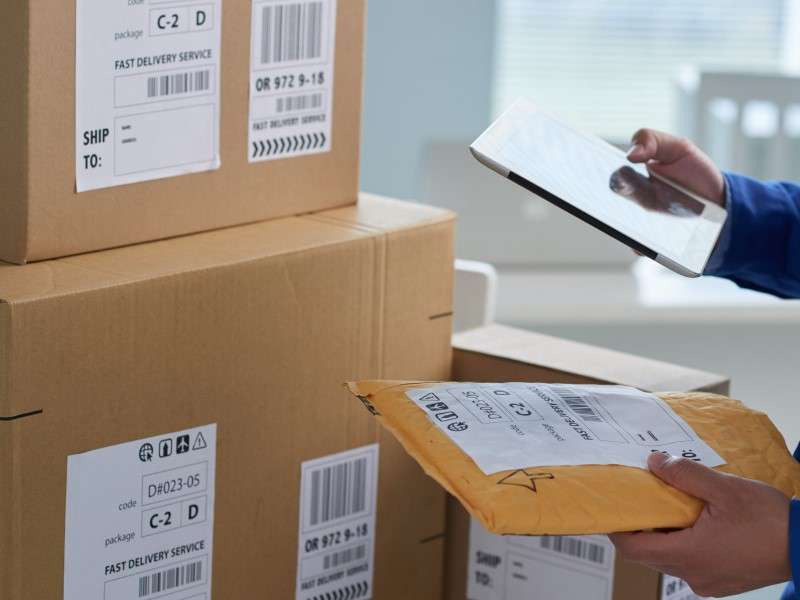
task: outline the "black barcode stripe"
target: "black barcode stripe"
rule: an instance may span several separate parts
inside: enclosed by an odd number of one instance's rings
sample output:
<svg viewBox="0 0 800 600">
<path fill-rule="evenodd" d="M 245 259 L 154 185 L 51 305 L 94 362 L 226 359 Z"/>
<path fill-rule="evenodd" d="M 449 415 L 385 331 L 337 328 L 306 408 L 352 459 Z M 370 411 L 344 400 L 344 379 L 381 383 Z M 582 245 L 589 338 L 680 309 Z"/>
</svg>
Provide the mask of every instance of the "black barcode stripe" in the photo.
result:
<svg viewBox="0 0 800 600">
<path fill-rule="evenodd" d="M 309 521 L 312 526 L 349 516 L 362 512 L 366 509 L 367 461 L 366 456 L 356 459 L 318 469 L 311 472 L 311 486 L 309 514 Z"/>
<path fill-rule="evenodd" d="M 347 549 L 327 555 L 323 558 L 323 568 L 325 570 L 338 567 L 365 558 L 367 550 L 366 545 L 361 545 L 356 547 Z"/>
<path fill-rule="evenodd" d="M 303 60 L 318 59 L 322 56 L 323 2 L 318 1 L 272 4 L 262 7 L 261 64 L 270 64 Z"/>
<path fill-rule="evenodd" d="M 147 82 L 147 97 L 152 98 L 170 96 L 202 91 L 209 91 L 211 84 L 211 74 L 210 70 L 202 70 L 198 71 L 148 77 Z"/>
<path fill-rule="evenodd" d="M 203 576 L 203 561 L 197 561 L 139 577 L 139 598 L 141 598 L 201 581 Z"/>
<path fill-rule="evenodd" d="M 604 420 L 587 402 L 584 397 L 556 388 L 554 388 L 560 399 L 564 401 L 570 409 L 587 421 L 600 422 L 604 422 Z"/>
<path fill-rule="evenodd" d="M 579 539 L 569 537 L 547 536 L 540 538 L 540 546 L 545 549 L 564 554 L 599 564 L 604 564 L 606 548 L 602 545 Z"/>
<path fill-rule="evenodd" d="M 276 105 L 276 109 L 278 113 L 283 113 L 299 111 L 311 109 L 317 109 L 322 107 L 323 97 L 323 93 L 314 93 L 302 95 L 281 97 L 277 98 Z"/>
</svg>

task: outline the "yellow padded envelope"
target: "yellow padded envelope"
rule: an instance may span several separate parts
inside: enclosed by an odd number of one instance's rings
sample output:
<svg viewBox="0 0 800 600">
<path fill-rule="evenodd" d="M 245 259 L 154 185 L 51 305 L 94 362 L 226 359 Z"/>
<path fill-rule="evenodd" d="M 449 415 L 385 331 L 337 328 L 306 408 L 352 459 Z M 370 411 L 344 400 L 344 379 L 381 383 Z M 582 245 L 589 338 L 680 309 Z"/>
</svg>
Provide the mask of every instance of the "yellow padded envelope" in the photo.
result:
<svg viewBox="0 0 800 600">
<path fill-rule="evenodd" d="M 364 381 L 346 384 L 348 388 L 397 439 L 422 468 L 460 502 L 488 531 L 499 534 L 534 535 L 578 535 L 692 526 L 703 506 L 701 501 L 667 485 L 644 469 L 613 465 L 563 466 L 532 465 L 527 468 L 487 475 L 405 395 L 411 389 L 440 385 L 436 382 Z M 717 470 L 767 483 L 781 490 L 788 496 L 800 495 L 800 464 L 794 461 L 781 435 L 765 414 L 748 408 L 739 401 L 708 393 L 657 393 L 698 435 L 727 462 Z"/>
</svg>

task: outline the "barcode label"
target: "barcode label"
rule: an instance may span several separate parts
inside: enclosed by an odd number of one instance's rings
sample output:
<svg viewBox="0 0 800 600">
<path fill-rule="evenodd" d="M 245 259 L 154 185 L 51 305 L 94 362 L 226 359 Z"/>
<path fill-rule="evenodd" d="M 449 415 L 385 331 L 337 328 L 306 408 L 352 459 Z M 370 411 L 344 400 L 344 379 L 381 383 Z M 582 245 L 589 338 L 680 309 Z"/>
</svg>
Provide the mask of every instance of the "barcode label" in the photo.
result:
<svg viewBox="0 0 800 600">
<path fill-rule="evenodd" d="M 540 537 L 540 544 L 541 548 L 584 560 L 598 564 L 605 564 L 606 549 L 604 546 L 584 540 L 570 537 L 550 536 Z"/>
<path fill-rule="evenodd" d="M 366 509 L 367 481 L 367 457 L 363 457 L 353 460 L 317 469 L 311 472 L 311 495 L 309 521 L 312 526 L 361 513 Z"/>
<path fill-rule="evenodd" d="M 312 94 L 280 97 L 276 99 L 276 112 L 280 114 L 321 108 L 323 104 L 323 93 L 314 93 Z"/>
<path fill-rule="evenodd" d="M 197 71 L 149 77 L 147 80 L 147 96 L 149 99 L 161 97 L 166 97 L 198 92 L 209 91 L 211 87 L 211 73 L 209 69 Z"/>
<path fill-rule="evenodd" d="M 587 402 L 585 398 L 569 391 L 557 388 L 553 388 L 561 400 L 565 402 L 570 409 L 581 417 L 586 421 L 597 422 L 606 422 Z"/>
<path fill-rule="evenodd" d="M 202 581 L 203 575 L 203 561 L 197 561 L 140 577 L 139 581 L 138 592 L 139 598 L 143 598 L 166 591 L 171 590 Z"/>
<path fill-rule="evenodd" d="M 319 1 L 270 4 L 262 7 L 261 64 L 268 65 L 279 63 L 321 59 L 323 47 L 323 2 Z"/>
<path fill-rule="evenodd" d="M 343 565 L 366 558 L 367 550 L 367 546 L 362 544 L 358 546 L 330 554 L 325 556 L 323 560 L 323 568 L 327 570 L 332 568 L 336 568 Z"/>
<path fill-rule="evenodd" d="M 373 575 L 379 457 L 379 445 L 373 444 L 303 462 L 301 472 L 296 600 L 366 600 L 372 597 L 371 587 Z"/>
</svg>

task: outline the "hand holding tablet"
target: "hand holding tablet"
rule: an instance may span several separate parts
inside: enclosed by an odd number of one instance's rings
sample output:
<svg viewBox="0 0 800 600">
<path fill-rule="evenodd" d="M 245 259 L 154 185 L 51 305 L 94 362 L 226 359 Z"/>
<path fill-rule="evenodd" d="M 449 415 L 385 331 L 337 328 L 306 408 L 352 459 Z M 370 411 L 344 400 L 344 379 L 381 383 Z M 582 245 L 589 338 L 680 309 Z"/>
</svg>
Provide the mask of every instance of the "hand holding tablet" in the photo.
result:
<svg viewBox="0 0 800 600">
<path fill-rule="evenodd" d="M 669 135 L 644 129 L 634 136 L 635 145 L 627 155 L 599 138 L 579 133 L 540 111 L 530 102 L 521 100 L 497 120 L 471 147 L 472 154 L 488 167 L 627 245 L 636 251 L 685 276 L 695 277 L 701 274 L 715 246 L 727 215 L 723 208 L 724 184 L 722 176 L 710 160 L 694 148 Z M 705 199 L 685 188 L 690 186 L 709 197 Z"/>
</svg>

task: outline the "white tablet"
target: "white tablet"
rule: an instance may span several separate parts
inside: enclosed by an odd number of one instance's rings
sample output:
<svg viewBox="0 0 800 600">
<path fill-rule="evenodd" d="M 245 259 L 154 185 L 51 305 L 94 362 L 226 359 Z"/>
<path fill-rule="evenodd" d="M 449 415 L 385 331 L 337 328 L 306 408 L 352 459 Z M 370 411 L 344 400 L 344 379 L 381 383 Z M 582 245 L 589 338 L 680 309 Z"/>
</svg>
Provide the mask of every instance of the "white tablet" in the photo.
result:
<svg viewBox="0 0 800 600">
<path fill-rule="evenodd" d="M 499 119 L 470 146 L 475 157 L 489 168 L 679 274 L 695 278 L 702 273 L 715 246 L 727 215 L 724 209 L 648 172 L 644 166 L 631 164 L 623 152 L 597 137 L 577 132 L 541 111 L 529 101 L 520 100 Z"/>
</svg>

